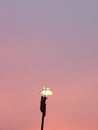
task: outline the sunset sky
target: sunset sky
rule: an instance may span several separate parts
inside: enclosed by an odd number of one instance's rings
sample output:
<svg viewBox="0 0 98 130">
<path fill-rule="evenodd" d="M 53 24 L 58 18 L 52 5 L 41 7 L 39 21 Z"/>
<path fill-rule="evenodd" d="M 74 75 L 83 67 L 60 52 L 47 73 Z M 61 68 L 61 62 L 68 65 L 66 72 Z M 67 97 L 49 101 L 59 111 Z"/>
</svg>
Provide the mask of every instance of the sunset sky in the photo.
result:
<svg viewBox="0 0 98 130">
<path fill-rule="evenodd" d="M 41 113 L 39 108 L 40 104 L 40 90 L 45 86 L 49 87 L 53 91 L 54 95 L 47 99 L 47 114 L 45 120 L 45 130 L 98 130 L 98 1 L 96 0 L 0 0 L 0 130 L 40 130 L 41 122 Z"/>
</svg>

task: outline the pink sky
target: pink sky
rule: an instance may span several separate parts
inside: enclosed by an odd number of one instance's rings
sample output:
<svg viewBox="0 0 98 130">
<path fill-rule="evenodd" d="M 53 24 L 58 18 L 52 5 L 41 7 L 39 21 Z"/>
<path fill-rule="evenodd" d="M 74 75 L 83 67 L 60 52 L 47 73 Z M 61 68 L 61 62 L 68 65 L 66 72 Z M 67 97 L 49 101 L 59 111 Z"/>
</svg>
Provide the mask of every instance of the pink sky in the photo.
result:
<svg viewBox="0 0 98 130">
<path fill-rule="evenodd" d="M 49 97 L 47 101 L 47 115 L 45 119 L 45 130 L 98 130 L 98 62 L 98 9 L 96 0 L 73 0 L 65 0 L 67 1 L 59 0 L 40 1 L 13 0 L 6 1 L 1 0 L 0 3 L 0 118 L 0 130 L 40 130 L 41 122 L 41 113 L 39 108 L 40 104 L 40 96 L 39 92 L 44 86 L 48 86 L 54 92 L 53 96 Z"/>
</svg>

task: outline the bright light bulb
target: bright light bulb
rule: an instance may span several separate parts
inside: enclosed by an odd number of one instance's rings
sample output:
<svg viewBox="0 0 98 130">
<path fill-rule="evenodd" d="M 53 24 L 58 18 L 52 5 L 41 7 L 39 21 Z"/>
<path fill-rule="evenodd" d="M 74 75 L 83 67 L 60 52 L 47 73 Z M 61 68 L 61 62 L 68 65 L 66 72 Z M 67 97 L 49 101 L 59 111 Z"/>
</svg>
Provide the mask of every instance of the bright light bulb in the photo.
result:
<svg viewBox="0 0 98 130">
<path fill-rule="evenodd" d="M 48 87 L 44 87 L 42 91 L 39 93 L 43 96 L 46 97 L 54 94 L 52 92 Z"/>
</svg>

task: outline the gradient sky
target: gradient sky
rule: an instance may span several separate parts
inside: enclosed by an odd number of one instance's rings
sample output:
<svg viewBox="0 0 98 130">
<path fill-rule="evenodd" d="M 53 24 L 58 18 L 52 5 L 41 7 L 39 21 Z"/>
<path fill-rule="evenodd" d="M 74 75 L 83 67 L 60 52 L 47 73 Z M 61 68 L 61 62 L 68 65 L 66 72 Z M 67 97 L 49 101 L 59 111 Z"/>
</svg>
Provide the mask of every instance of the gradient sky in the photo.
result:
<svg viewBox="0 0 98 130">
<path fill-rule="evenodd" d="M 43 86 L 47 86 L 50 87 L 54 94 L 47 101 L 47 115 L 45 119 L 45 130 L 98 130 L 98 1 L 96 0 L 29 0 L 0 0 L 0 130 L 40 130 L 41 118 L 41 113 L 39 109 L 40 101 L 40 95 L 39 93 Z"/>
</svg>

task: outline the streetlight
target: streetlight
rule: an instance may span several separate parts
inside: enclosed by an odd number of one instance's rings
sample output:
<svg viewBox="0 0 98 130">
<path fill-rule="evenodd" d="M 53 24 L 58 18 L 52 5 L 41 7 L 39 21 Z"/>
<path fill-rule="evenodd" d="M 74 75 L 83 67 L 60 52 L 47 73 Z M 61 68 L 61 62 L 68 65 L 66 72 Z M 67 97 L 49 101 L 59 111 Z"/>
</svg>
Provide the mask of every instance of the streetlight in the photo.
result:
<svg viewBox="0 0 98 130">
<path fill-rule="evenodd" d="M 43 130 L 44 126 L 44 118 L 46 115 L 46 101 L 47 97 L 53 94 L 51 90 L 47 87 L 44 87 L 42 91 L 40 92 L 41 96 L 40 106 L 40 110 L 42 113 L 42 119 L 41 126 L 41 130 Z"/>
</svg>

